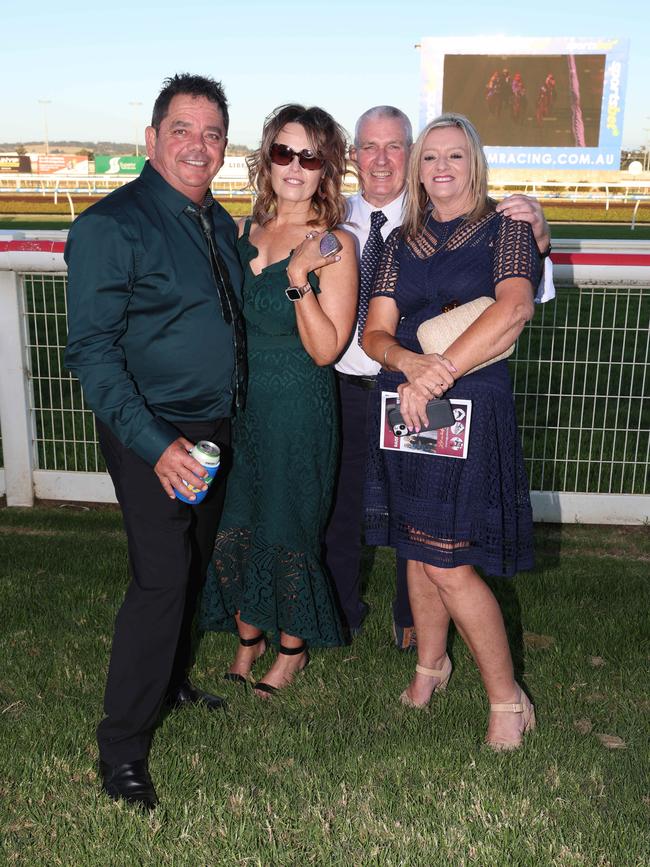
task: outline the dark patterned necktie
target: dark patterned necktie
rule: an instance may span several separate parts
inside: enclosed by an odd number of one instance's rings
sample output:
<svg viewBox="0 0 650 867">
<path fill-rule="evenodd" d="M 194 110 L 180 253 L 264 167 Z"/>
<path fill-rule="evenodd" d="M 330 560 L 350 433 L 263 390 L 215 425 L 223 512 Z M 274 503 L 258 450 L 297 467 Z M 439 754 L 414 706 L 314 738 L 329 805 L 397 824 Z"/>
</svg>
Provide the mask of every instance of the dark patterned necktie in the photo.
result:
<svg viewBox="0 0 650 867">
<path fill-rule="evenodd" d="M 214 239 L 211 207 L 215 202 L 209 190 L 201 207 L 193 204 L 187 206 L 185 211 L 197 221 L 207 242 L 211 266 L 220 301 L 222 316 L 226 324 L 232 325 L 234 356 L 234 375 L 235 407 L 240 410 L 245 405 L 247 381 L 246 339 L 243 319 L 236 294 L 233 288 L 228 269 Z"/>
<path fill-rule="evenodd" d="M 360 346 L 363 332 L 367 319 L 370 296 L 378 267 L 384 247 L 384 241 L 381 233 L 381 229 L 388 219 L 382 211 L 378 210 L 371 213 L 371 225 L 368 237 L 362 251 L 360 263 L 360 281 L 358 327 L 358 341 Z"/>
</svg>

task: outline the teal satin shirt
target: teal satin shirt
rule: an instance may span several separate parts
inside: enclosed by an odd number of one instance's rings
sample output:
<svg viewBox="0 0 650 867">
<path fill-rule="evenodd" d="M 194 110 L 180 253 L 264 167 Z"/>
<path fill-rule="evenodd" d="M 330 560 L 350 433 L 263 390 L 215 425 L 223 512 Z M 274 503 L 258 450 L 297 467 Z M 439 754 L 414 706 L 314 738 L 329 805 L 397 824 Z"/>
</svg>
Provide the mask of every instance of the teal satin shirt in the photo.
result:
<svg viewBox="0 0 650 867">
<path fill-rule="evenodd" d="M 190 200 L 167 183 L 148 162 L 139 178 L 115 191 L 83 213 L 71 226 L 64 255 L 68 266 L 68 341 L 64 363 L 80 380 L 87 404 L 124 444 L 153 466 L 167 446 L 180 435 L 173 422 L 206 421 L 231 416 L 233 393 L 233 329 L 223 321 L 206 242 L 197 221 L 184 212 Z M 233 220 L 217 202 L 212 208 L 215 240 L 226 263 L 236 293 L 239 298 L 243 275 L 236 250 L 237 231 Z"/>
</svg>

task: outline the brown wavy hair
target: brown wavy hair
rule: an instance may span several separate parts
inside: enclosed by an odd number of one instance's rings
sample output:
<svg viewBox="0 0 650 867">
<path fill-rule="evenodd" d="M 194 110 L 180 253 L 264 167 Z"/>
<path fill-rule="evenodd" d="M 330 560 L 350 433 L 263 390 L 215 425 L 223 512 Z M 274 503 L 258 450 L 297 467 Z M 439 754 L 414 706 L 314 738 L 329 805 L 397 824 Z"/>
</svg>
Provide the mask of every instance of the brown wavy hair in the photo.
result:
<svg viewBox="0 0 650 867">
<path fill-rule="evenodd" d="M 326 111 L 317 107 L 306 108 L 297 104 L 286 104 L 275 109 L 265 120 L 260 147 L 247 158 L 250 185 L 257 194 L 253 208 L 253 220 L 262 226 L 276 215 L 276 197 L 271 184 L 271 168 L 270 149 L 282 129 L 289 123 L 298 123 L 305 129 L 312 152 L 324 161 L 321 181 L 312 198 L 312 207 L 315 213 L 314 219 L 308 221 L 308 225 L 324 225 L 329 231 L 345 220 L 346 206 L 341 191 L 342 182 L 346 169 L 346 132 Z"/>
<path fill-rule="evenodd" d="M 488 196 L 488 167 L 478 132 L 472 123 L 463 115 L 452 113 L 444 113 L 427 124 L 418 137 L 411 151 L 407 173 L 407 191 L 402 228 L 403 235 L 415 235 L 423 225 L 430 206 L 428 196 L 420 180 L 420 162 L 426 138 L 433 129 L 456 127 L 464 133 L 468 146 L 469 170 L 469 193 L 470 207 L 465 219 L 475 221 L 494 209 L 494 203 Z"/>
</svg>

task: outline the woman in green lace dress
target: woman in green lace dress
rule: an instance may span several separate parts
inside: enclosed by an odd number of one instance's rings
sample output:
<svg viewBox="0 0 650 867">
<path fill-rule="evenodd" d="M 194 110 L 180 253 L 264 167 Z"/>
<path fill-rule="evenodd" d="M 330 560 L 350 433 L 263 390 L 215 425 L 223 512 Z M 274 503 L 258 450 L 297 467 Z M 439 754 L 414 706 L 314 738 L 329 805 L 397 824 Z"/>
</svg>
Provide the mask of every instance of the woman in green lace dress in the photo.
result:
<svg viewBox="0 0 650 867">
<path fill-rule="evenodd" d="M 335 227 L 345 219 L 341 185 L 345 169 L 345 134 L 322 109 L 288 105 L 276 110 L 266 121 L 260 148 L 250 161 L 251 179 L 258 192 L 252 218 L 240 224 L 239 252 L 245 272 L 243 309 L 247 327 L 249 382 L 246 410 L 233 423 L 233 461 L 223 517 L 215 545 L 214 568 L 208 575 L 201 611 L 202 629 L 237 631 L 241 643 L 226 678 L 246 683 L 254 664 L 266 649 L 267 637 L 279 643 L 279 652 L 263 679 L 254 685 L 261 698 L 288 684 L 308 662 L 307 646 L 335 646 L 343 642 L 333 589 L 321 558 L 322 537 L 329 512 L 337 460 L 337 418 L 332 363 L 344 349 L 353 327 L 357 298 L 357 266 L 353 238 Z M 339 252 L 323 257 L 319 245 L 327 231 L 332 231 L 342 245 Z"/>
</svg>

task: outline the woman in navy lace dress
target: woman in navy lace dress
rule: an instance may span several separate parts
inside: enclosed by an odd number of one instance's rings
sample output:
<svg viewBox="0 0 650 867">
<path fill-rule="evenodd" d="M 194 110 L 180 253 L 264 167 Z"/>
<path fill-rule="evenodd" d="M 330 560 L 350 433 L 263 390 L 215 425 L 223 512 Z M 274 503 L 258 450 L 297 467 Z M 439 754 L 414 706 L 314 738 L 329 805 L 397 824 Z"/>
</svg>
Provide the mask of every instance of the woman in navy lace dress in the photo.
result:
<svg viewBox="0 0 650 867">
<path fill-rule="evenodd" d="M 447 686 L 452 667 L 446 652 L 448 625 L 452 619 L 477 662 L 491 705 L 486 742 L 496 750 L 518 748 L 525 731 L 534 727 L 534 708 L 515 680 L 503 619 L 497 600 L 476 570 L 505 577 L 532 566 L 532 512 L 515 415 L 511 383 L 505 359 L 468 374 L 477 365 L 497 356 L 513 343 L 534 311 L 533 288 L 539 280 L 540 260 L 529 224 L 498 215 L 487 195 L 487 166 L 477 131 L 465 117 L 447 114 L 428 124 L 413 147 L 408 177 L 408 200 L 405 223 L 388 240 L 373 293 L 363 340 L 364 351 L 382 364 L 377 401 L 382 391 L 399 391 L 402 415 L 409 428 L 417 434 L 426 422 L 426 401 L 443 395 L 472 401 L 467 459 L 379 450 L 379 407 L 372 441 L 366 515 L 368 544 L 393 545 L 399 556 L 408 559 L 408 587 L 417 635 L 418 663 L 414 677 L 400 698 L 407 706 L 426 706 L 434 692 Z M 443 354 L 423 354 L 415 334 L 420 323 L 441 313 L 447 305 L 461 304 L 485 295 L 496 300 Z"/>
</svg>

